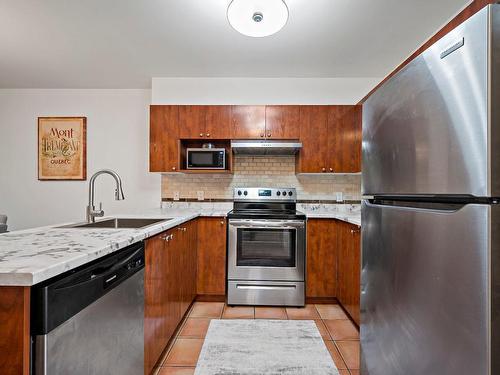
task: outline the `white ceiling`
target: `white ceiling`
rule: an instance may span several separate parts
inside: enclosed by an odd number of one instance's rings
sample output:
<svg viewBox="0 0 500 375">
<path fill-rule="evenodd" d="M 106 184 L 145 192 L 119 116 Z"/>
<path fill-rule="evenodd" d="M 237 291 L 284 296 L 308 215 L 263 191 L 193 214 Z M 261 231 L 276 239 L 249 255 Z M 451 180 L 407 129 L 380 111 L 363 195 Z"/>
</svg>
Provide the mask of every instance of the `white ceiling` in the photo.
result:
<svg viewBox="0 0 500 375">
<path fill-rule="evenodd" d="M 0 0 L 0 88 L 149 88 L 153 77 L 383 77 L 469 3 L 467 0 L 286 0 L 290 13 L 289 21 L 283 30 L 271 37 L 254 39 L 240 35 L 229 26 L 226 17 L 226 8 L 231 0 Z"/>
</svg>

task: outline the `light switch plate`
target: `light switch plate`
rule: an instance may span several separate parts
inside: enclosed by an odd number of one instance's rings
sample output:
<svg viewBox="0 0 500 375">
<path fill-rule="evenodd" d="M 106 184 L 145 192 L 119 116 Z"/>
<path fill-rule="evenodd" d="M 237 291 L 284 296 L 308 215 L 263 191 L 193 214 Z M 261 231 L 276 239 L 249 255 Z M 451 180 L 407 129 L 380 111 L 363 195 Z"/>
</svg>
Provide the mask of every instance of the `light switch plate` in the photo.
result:
<svg viewBox="0 0 500 375">
<path fill-rule="evenodd" d="M 180 199 L 180 192 L 176 191 L 174 193 L 173 200 L 175 201 L 179 201 Z"/>
<path fill-rule="evenodd" d="M 199 201 L 203 201 L 204 199 L 204 191 L 197 191 L 197 198 Z"/>
</svg>

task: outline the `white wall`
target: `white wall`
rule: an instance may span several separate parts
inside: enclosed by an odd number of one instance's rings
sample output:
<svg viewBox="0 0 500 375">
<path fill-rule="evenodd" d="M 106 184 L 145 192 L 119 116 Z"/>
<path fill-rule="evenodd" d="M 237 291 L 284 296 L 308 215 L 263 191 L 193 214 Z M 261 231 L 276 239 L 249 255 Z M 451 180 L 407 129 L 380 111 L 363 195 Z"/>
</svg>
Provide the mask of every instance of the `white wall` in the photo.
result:
<svg viewBox="0 0 500 375">
<path fill-rule="evenodd" d="M 0 90 L 0 213 L 8 214 L 10 230 L 71 221 L 83 221 L 88 198 L 88 179 L 97 169 L 110 168 L 118 172 L 122 177 L 126 199 L 118 202 L 113 200 L 114 180 L 109 176 L 100 176 L 96 184 L 96 202 L 102 201 L 106 214 L 133 211 L 143 207 L 151 208 L 160 206 L 160 175 L 148 173 L 149 118 L 150 90 Z M 87 116 L 87 181 L 38 181 L 37 176 L 37 116 Z"/>
<path fill-rule="evenodd" d="M 246 104 L 250 105 L 267 104 L 351 104 L 356 104 L 374 87 L 383 79 L 375 77 L 361 78 L 161 78 L 152 78 L 152 104 Z"/>
</svg>

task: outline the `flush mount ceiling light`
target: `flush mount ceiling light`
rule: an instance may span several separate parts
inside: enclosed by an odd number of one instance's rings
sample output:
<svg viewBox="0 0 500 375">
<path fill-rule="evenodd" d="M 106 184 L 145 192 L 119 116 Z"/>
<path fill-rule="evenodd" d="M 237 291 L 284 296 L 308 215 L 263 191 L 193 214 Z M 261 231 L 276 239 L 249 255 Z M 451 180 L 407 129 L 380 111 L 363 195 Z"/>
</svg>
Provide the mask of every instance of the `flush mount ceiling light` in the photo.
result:
<svg viewBox="0 0 500 375">
<path fill-rule="evenodd" d="M 231 26 L 237 31 L 247 36 L 254 37 L 265 37 L 276 33 L 282 29 L 287 22 L 289 14 L 287 6 L 283 0 L 233 0 L 228 7 L 227 14 L 228 20 Z"/>
</svg>

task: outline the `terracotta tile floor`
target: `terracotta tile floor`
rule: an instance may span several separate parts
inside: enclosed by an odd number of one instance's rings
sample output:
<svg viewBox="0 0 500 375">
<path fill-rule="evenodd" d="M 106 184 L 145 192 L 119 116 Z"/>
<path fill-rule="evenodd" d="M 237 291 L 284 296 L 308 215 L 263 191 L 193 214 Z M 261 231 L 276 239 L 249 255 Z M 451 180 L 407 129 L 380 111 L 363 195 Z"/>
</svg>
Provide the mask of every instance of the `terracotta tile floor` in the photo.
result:
<svg viewBox="0 0 500 375">
<path fill-rule="evenodd" d="M 196 302 L 191 309 L 187 317 L 182 324 L 181 328 L 161 362 L 161 366 L 157 370 L 156 375 L 193 375 L 194 371 L 211 318 L 212 319 L 307 319 L 314 320 L 329 351 L 341 375 L 359 375 L 359 333 L 356 327 L 348 318 L 340 306 L 336 305 L 307 305 L 303 308 L 255 307 L 230 307 L 220 302 Z"/>
</svg>

